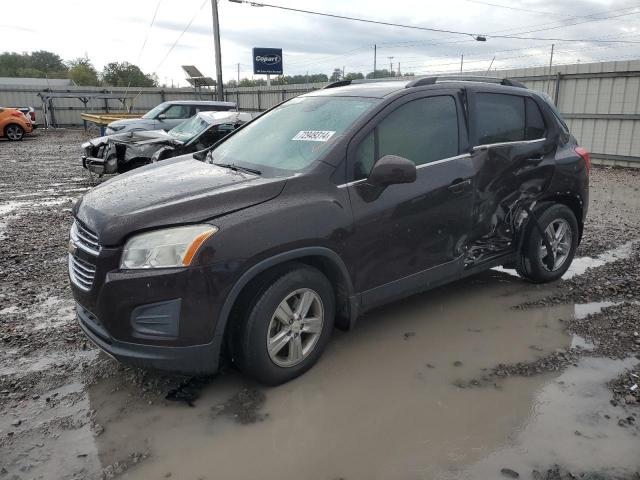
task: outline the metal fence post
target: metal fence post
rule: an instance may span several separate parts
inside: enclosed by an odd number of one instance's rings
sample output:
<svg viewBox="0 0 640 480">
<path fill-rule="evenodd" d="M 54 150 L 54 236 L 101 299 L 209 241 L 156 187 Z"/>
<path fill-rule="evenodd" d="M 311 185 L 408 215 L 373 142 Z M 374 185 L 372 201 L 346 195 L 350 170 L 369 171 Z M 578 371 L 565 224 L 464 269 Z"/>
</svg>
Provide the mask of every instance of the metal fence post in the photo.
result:
<svg viewBox="0 0 640 480">
<path fill-rule="evenodd" d="M 258 111 L 261 111 L 261 91 L 259 88 L 257 91 L 257 104 L 258 102 L 257 108 L 258 106 Z"/>
<path fill-rule="evenodd" d="M 555 83 L 554 98 L 554 103 L 557 107 L 559 104 L 560 84 L 562 79 L 562 75 L 559 71 L 556 75 Z"/>
</svg>

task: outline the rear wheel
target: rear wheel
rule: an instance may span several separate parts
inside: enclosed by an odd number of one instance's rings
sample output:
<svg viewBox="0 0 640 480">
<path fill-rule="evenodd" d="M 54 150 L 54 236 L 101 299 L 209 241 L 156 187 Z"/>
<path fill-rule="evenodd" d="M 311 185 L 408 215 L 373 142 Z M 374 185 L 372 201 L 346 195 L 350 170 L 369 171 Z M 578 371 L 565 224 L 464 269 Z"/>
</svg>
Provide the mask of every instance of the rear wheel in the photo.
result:
<svg viewBox="0 0 640 480">
<path fill-rule="evenodd" d="M 5 135 L 9 140 L 13 141 L 17 141 L 21 140 L 24 136 L 24 129 L 20 125 L 14 124 L 10 124 L 5 127 Z"/>
<path fill-rule="evenodd" d="M 516 269 L 520 276 L 535 283 L 542 283 L 549 282 L 559 279 L 568 269 L 573 259 L 578 243 L 579 233 L 577 221 L 571 209 L 561 204 L 555 204 L 537 213 L 539 223 L 551 247 L 551 252 L 549 252 L 544 239 L 537 228 L 531 222 L 528 226 L 522 250 L 517 262 Z"/>
<path fill-rule="evenodd" d="M 300 375 L 313 366 L 320 356 L 330 337 L 334 322 L 335 301 L 333 289 L 327 278 L 317 269 L 304 265 L 300 265 L 284 271 L 274 280 L 272 276 L 267 276 L 258 287 L 246 311 L 241 325 L 236 334 L 234 351 L 239 368 L 245 373 L 266 384 L 275 385 L 286 382 Z"/>
</svg>

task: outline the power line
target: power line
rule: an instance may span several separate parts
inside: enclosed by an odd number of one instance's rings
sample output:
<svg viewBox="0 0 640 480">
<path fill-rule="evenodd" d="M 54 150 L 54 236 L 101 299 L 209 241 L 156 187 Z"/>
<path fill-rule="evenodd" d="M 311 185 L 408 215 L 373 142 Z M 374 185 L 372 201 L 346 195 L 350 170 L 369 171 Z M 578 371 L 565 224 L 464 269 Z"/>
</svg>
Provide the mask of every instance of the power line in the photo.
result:
<svg viewBox="0 0 640 480">
<path fill-rule="evenodd" d="M 282 6 L 255 2 L 247 0 L 228 0 L 234 3 L 248 4 L 257 7 L 266 7 L 314 15 L 322 16 L 339 19 L 389 26 L 442 33 L 447 33 L 461 35 L 470 36 L 479 41 L 483 41 L 484 37 L 478 34 L 465 32 L 408 25 L 394 23 L 360 18 L 327 13 Z"/>
<path fill-rule="evenodd" d="M 146 30 L 144 39 L 138 54 L 136 58 L 136 66 L 139 62 L 146 45 L 148 38 L 150 32 L 155 22 L 156 17 L 162 0 L 158 0 L 157 4 L 150 23 Z M 130 69 L 129 76 L 129 81 L 124 93 L 124 97 L 125 99 L 132 82 L 132 72 Z M 132 103 L 131 107 L 134 105 Z"/>
<path fill-rule="evenodd" d="M 163 58 L 157 66 L 155 70 L 157 71 L 162 65 L 166 60 L 170 54 L 186 32 L 191 26 L 191 25 L 200 12 L 204 7 L 208 0 L 204 0 L 198 9 L 194 14 L 180 34 L 178 36 Z"/>
<path fill-rule="evenodd" d="M 158 0 L 152 19 L 146 31 L 144 39 L 136 60 L 136 64 L 140 62 L 139 61 L 147 43 L 148 37 L 151 30 L 155 22 L 156 17 L 162 0 Z"/>
<path fill-rule="evenodd" d="M 373 20 L 327 13 L 263 3 L 254 2 L 249 0 L 228 0 L 235 3 L 247 4 L 256 7 L 266 7 L 295 12 L 346 20 L 388 26 L 441 33 L 448 33 L 456 35 L 462 35 L 471 37 L 478 41 L 486 41 L 487 38 L 499 38 L 521 40 L 550 41 L 579 42 L 596 42 L 640 44 L 640 41 L 604 40 L 597 41 L 580 39 L 548 38 L 538 37 L 525 37 L 518 35 L 500 35 L 492 34 L 483 35 L 474 33 L 425 27 Z M 532 30 L 527 32 L 522 32 L 522 34 L 533 33 Z M 595 19 L 592 21 L 603 20 L 606 19 Z M 538 30 L 540 31 L 552 29 L 552 28 Z M 570 26 L 575 24 L 565 25 Z"/>
<path fill-rule="evenodd" d="M 553 12 L 533 10 L 529 9 L 498 4 L 476 0 L 466 0 L 467 2 L 496 7 L 506 9 L 512 10 L 521 11 L 543 15 L 554 15 L 570 17 L 572 15 Z"/>
<path fill-rule="evenodd" d="M 614 10 L 602 11 L 583 16 L 574 16 L 561 20 L 557 20 L 552 22 L 516 27 L 488 32 L 486 34 L 489 38 L 495 34 L 500 34 L 505 33 L 515 35 L 530 33 L 533 31 L 522 31 L 522 29 L 545 27 L 556 24 L 556 29 L 588 22 L 579 22 L 572 24 L 567 24 L 566 20 L 591 19 L 587 21 L 595 21 L 612 19 L 627 15 L 627 14 L 602 18 L 591 18 L 597 15 L 607 14 L 622 12 L 627 12 L 630 14 L 638 12 L 629 12 L 629 10 L 635 10 L 639 7 L 626 7 L 628 8 Z M 434 46 L 438 45 L 464 43 L 469 42 L 469 40 L 453 40 L 455 41 L 433 43 L 433 41 L 421 41 L 395 42 L 379 43 L 386 48 L 401 48 L 422 45 Z"/>
</svg>

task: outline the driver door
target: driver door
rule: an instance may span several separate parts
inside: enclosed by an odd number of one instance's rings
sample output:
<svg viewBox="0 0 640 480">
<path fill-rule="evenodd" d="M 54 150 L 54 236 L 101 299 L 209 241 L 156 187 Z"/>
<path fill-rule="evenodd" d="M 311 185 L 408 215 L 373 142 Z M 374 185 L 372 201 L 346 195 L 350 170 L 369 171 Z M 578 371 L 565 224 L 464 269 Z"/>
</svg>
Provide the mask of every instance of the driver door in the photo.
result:
<svg viewBox="0 0 640 480">
<path fill-rule="evenodd" d="M 467 137 L 457 92 L 428 94 L 407 95 L 383 111 L 364 129 L 355 136 L 348 149 L 348 177 L 353 179 L 347 186 L 354 216 L 354 230 L 350 253 L 354 285 L 358 292 L 363 292 L 362 301 L 368 307 L 430 287 L 458 277 L 462 270 L 462 247 L 471 227 L 473 199 L 473 169 L 468 153 L 460 154 L 462 150 L 468 151 Z M 414 183 L 390 185 L 384 188 L 371 186 L 366 179 L 376 161 L 387 154 L 397 155 L 415 162 L 417 170 L 417 177 Z"/>
</svg>

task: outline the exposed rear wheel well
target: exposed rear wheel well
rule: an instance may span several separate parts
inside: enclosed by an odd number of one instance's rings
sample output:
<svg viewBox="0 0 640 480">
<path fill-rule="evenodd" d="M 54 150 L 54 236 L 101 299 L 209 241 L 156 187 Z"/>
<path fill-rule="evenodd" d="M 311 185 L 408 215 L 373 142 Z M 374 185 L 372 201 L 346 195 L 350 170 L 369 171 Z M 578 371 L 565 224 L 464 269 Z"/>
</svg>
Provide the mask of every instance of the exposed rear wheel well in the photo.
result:
<svg viewBox="0 0 640 480">
<path fill-rule="evenodd" d="M 584 206 L 582 200 L 579 196 L 563 195 L 557 195 L 544 200 L 562 204 L 563 204 L 570 208 L 575 216 L 578 224 L 579 232 L 579 241 L 581 240 L 583 232 L 583 218 Z"/>
</svg>

